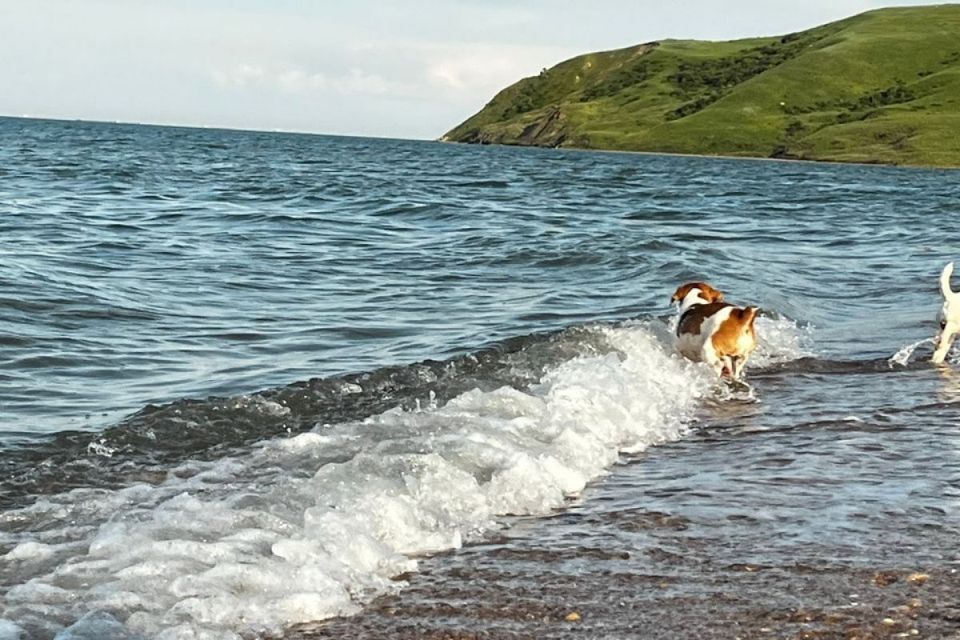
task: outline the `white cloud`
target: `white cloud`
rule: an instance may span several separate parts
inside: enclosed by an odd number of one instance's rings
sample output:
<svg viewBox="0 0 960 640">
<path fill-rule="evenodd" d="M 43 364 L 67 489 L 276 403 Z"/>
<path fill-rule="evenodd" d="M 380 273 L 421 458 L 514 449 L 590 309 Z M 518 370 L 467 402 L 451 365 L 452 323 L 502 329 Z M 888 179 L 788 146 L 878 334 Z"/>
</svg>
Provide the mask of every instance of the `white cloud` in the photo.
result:
<svg viewBox="0 0 960 640">
<path fill-rule="evenodd" d="M 410 90 L 401 83 L 391 81 L 378 74 L 365 71 L 361 69 L 353 68 L 345 75 L 335 79 L 334 85 L 340 93 L 351 95 L 381 95 L 393 93 L 400 94 Z"/>
<path fill-rule="evenodd" d="M 312 90 L 318 90 L 326 88 L 329 84 L 326 76 L 320 73 L 308 73 L 300 69 L 287 69 L 279 74 L 277 78 L 277 82 L 280 88 L 287 92 L 294 93 Z"/>
<path fill-rule="evenodd" d="M 258 65 L 243 64 L 239 64 L 227 70 L 220 70 L 216 69 L 212 71 L 213 78 L 216 84 L 227 87 L 244 87 L 262 80 L 266 73 L 263 67 Z"/>
<path fill-rule="evenodd" d="M 452 100 L 460 103 L 483 104 L 495 92 L 525 76 L 534 75 L 546 66 L 550 66 L 581 52 L 572 47 L 480 42 L 442 43 L 425 43 L 395 40 L 372 43 L 363 43 L 350 48 L 348 55 L 353 63 L 368 72 L 390 80 L 394 90 L 409 97 L 433 96 L 437 99 Z"/>
<path fill-rule="evenodd" d="M 559 61 L 557 49 L 507 46 L 475 45 L 466 47 L 458 47 L 452 50 L 436 50 L 426 62 L 426 75 L 432 84 L 457 91 L 488 92 L 494 87 L 501 88 L 537 71 L 544 66 L 550 66 Z"/>
<path fill-rule="evenodd" d="M 358 68 L 352 68 L 340 75 L 329 75 L 316 71 L 308 71 L 301 68 L 242 63 L 226 68 L 211 69 L 210 76 L 214 84 L 222 89 L 269 93 L 279 91 L 292 94 L 317 93 L 329 94 L 334 93 L 346 96 L 372 96 L 409 93 L 415 88 L 388 79 L 379 74 Z"/>
</svg>

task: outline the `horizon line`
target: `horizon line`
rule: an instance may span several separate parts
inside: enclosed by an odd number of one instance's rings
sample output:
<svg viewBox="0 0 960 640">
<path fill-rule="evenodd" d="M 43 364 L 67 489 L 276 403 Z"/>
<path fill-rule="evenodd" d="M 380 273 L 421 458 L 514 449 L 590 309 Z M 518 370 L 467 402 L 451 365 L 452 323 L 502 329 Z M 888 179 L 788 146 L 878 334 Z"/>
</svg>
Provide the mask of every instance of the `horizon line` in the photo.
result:
<svg viewBox="0 0 960 640">
<path fill-rule="evenodd" d="M 270 129 L 223 125 L 182 124 L 178 123 L 118 120 L 106 120 L 78 117 L 41 116 L 26 114 L 12 114 L 0 113 L 0 119 L 7 119 L 96 124 L 106 124 L 171 128 L 258 133 L 277 133 L 290 135 L 320 136 L 350 138 L 363 138 L 393 140 L 422 141 L 440 141 L 441 136 L 434 138 L 416 138 L 400 136 L 351 134 L 285 129 Z"/>
</svg>

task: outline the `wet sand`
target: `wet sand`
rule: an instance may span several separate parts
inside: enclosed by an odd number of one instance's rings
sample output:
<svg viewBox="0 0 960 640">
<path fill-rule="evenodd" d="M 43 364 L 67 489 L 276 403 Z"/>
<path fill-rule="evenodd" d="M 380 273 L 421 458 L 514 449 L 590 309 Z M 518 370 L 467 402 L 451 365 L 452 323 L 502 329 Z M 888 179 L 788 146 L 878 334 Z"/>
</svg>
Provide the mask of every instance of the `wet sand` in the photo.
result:
<svg viewBox="0 0 960 640">
<path fill-rule="evenodd" d="M 960 519 L 957 508 L 960 474 L 956 429 L 951 424 L 956 405 L 941 405 L 930 426 L 823 421 L 803 428 L 760 430 L 749 427 L 778 421 L 777 414 L 790 408 L 766 404 L 727 408 L 711 418 L 712 426 L 680 442 L 655 448 L 619 467 L 587 490 L 581 501 L 547 519 L 514 519 L 501 537 L 421 561 L 420 570 L 398 594 L 378 598 L 359 615 L 300 627 L 287 633 L 290 639 L 350 638 L 458 640 L 532 638 L 719 638 L 960 638 Z M 941 469 L 939 480 L 919 479 L 932 468 Z"/>
</svg>

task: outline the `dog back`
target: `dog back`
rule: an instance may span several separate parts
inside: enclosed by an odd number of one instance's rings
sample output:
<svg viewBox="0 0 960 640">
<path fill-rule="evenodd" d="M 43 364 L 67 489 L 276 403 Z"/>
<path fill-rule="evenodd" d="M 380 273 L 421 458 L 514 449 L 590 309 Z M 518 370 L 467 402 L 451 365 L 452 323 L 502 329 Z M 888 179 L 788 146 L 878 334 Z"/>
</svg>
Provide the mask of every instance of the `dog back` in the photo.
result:
<svg viewBox="0 0 960 640">
<path fill-rule="evenodd" d="M 713 303 L 694 305 L 682 314 L 678 323 L 677 330 L 677 336 L 686 334 L 693 335 L 700 335 L 704 321 L 721 310 L 733 305 L 722 302 L 711 302 Z"/>
</svg>

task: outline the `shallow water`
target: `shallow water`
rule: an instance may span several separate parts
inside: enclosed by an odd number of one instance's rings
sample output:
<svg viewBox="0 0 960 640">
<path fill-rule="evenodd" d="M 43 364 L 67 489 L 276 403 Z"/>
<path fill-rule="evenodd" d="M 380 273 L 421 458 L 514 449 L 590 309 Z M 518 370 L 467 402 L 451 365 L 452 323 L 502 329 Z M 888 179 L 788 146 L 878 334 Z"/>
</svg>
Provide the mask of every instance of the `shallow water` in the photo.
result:
<svg viewBox="0 0 960 640">
<path fill-rule="evenodd" d="M 0 119 L 0 506 L 0 638 L 142 634 L 152 637 L 246 637 L 361 609 L 376 595 L 396 590 L 417 556 L 488 538 L 513 514 L 549 515 L 630 453 L 677 440 L 684 455 L 631 459 L 655 479 L 641 491 L 622 489 L 624 509 L 670 511 L 673 478 L 692 463 L 704 466 L 699 514 L 766 513 L 760 535 L 795 541 L 843 541 L 843 553 L 866 560 L 890 532 L 890 511 L 955 527 L 960 486 L 954 437 L 960 404 L 960 375 L 925 365 L 939 304 L 936 275 L 958 249 L 942 240 L 956 219 L 956 174 L 942 171 L 442 145 L 437 143 Z M 705 371 L 670 354 L 668 298 L 677 282 L 706 277 L 734 299 L 760 305 L 762 347 L 749 372 L 752 394 L 718 394 Z M 743 448 L 783 472 L 754 485 Z M 883 470 L 911 461 L 896 483 Z"/>
</svg>

